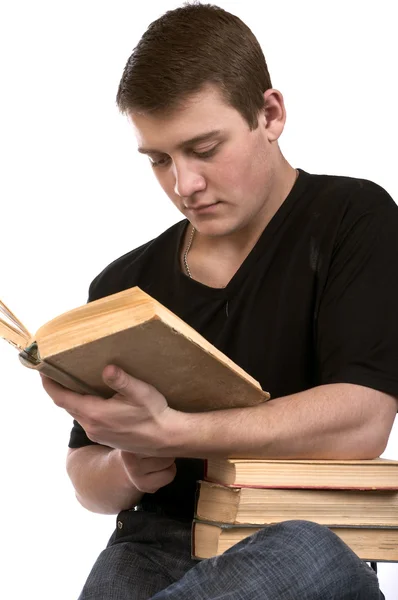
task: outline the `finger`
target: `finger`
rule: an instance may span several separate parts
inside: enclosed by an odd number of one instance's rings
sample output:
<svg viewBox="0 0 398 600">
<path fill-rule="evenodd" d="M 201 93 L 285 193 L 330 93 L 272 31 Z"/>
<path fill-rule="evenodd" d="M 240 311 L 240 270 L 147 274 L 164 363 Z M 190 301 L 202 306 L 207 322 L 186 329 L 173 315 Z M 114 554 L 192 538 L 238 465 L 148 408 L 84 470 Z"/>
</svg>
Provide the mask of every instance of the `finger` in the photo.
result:
<svg viewBox="0 0 398 600">
<path fill-rule="evenodd" d="M 175 458 L 169 457 L 147 457 L 142 460 L 142 467 L 144 472 L 149 473 L 156 472 L 162 470 L 167 469 L 173 465 L 175 461 Z"/>
<path fill-rule="evenodd" d="M 141 491 L 145 493 L 155 493 L 159 489 L 172 482 L 176 475 L 176 466 L 174 463 L 166 469 L 150 473 L 150 474 L 142 476 L 142 479 L 138 478 L 134 485 Z"/>
<path fill-rule="evenodd" d="M 128 374 L 120 368 L 114 365 L 107 365 L 103 372 L 103 380 L 105 384 L 118 393 L 123 396 L 137 397 L 139 395 L 149 391 L 150 385 Z"/>
<path fill-rule="evenodd" d="M 128 452 L 122 451 L 121 454 L 125 467 L 130 473 L 140 476 L 167 469 L 173 465 L 175 459 L 171 457 L 154 457 L 148 456 L 144 457 L 135 455 Z"/>
</svg>

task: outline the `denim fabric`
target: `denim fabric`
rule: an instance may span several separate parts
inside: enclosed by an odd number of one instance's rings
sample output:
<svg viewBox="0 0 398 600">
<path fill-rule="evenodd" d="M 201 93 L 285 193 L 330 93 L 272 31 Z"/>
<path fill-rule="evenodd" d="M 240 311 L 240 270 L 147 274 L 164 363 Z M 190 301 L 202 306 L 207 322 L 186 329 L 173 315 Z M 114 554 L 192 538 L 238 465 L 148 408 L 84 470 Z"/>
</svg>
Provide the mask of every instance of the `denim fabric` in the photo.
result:
<svg viewBox="0 0 398 600">
<path fill-rule="evenodd" d="M 191 523 L 148 512 L 123 511 L 118 517 L 116 530 L 95 564 L 78 600 L 323 600 L 381 600 L 384 596 L 380 593 L 376 573 L 355 555 L 338 537 L 325 527 L 304 521 L 291 521 L 266 527 L 238 544 L 220 556 L 201 561 L 193 560 L 190 555 Z"/>
<path fill-rule="evenodd" d="M 190 550 L 191 520 L 181 521 L 150 512 L 138 512 L 133 511 L 122 511 L 117 518 L 117 527 L 106 548 L 99 556 L 89 576 L 78 600 L 147 600 L 155 594 L 181 578 L 189 569 L 198 564 L 198 560 L 192 560 Z"/>
</svg>

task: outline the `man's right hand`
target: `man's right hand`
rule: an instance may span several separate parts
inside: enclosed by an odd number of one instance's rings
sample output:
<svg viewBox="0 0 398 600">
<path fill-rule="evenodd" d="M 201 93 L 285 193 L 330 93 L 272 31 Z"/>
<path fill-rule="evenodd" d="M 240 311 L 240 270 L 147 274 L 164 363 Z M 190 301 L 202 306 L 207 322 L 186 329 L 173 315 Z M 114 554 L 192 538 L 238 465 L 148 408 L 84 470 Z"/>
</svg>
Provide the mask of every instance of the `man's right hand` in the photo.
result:
<svg viewBox="0 0 398 600">
<path fill-rule="evenodd" d="M 160 488 L 172 482 L 176 474 L 175 458 L 145 456 L 135 454 L 121 450 L 120 455 L 125 470 L 128 477 L 136 489 L 144 493 L 154 493 Z"/>
</svg>

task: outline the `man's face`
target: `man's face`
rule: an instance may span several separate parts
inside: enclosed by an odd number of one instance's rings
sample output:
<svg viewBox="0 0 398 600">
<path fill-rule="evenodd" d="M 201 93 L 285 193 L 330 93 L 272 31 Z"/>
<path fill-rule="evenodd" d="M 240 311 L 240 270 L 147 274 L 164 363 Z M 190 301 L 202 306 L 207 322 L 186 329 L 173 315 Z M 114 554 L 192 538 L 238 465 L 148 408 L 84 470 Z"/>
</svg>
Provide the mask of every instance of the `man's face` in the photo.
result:
<svg viewBox="0 0 398 600">
<path fill-rule="evenodd" d="M 170 115 L 164 116 L 132 113 L 128 116 L 134 127 L 140 152 L 147 154 L 160 185 L 175 205 L 200 233 L 211 236 L 225 235 L 239 230 L 252 223 L 264 210 L 269 192 L 273 166 L 272 161 L 271 143 L 268 139 L 264 115 L 260 117 L 259 127 L 251 132 L 247 123 L 236 109 L 226 104 L 216 88 L 208 87 L 187 102 L 184 106 Z"/>
</svg>

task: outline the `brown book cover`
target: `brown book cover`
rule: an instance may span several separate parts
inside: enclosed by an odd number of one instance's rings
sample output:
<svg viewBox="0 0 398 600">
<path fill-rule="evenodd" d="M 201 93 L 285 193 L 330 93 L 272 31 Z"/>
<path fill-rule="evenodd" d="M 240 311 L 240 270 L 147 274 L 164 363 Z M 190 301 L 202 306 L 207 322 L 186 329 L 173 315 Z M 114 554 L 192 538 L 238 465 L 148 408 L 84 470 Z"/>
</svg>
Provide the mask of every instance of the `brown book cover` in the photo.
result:
<svg viewBox="0 0 398 600">
<path fill-rule="evenodd" d="M 390 562 L 398 562 L 398 528 L 356 527 L 330 527 L 329 529 L 339 537 L 364 561 Z M 258 531 L 261 527 L 234 526 L 218 523 L 210 523 L 195 519 L 192 524 L 191 553 L 193 558 L 200 559 L 207 559 L 221 554 L 242 540 Z"/>
<path fill-rule="evenodd" d="M 19 349 L 21 361 L 24 365 L 38 370 L 72 390 L 83 393 L 93 393 L 106 397 L 115 393 L 102 382 L 102 371 L 107 364 L 115 364 L 133 376 L 153 385 L 164 395 L 172 408 L 185 411 L 202 411 L 255 405 L 269 399 L 269 394 L 261 389 L 259 383 L 182 320 L 137 286 L 74 309 L 48 322 L 32 335 L 7 307 L 4 303 L 0 303 L 0 335 Z"/>
<path fill-rule="evenodd" d="M 213 457 L 206 461 L 204 479 L 227 486 L 259 488 L 285 488 L 375 490 L 398 490 L 398 461 L 385 459 L 355 460 L 320 460 L 300 459 L 288 460 L 248 459 Z"/>
<path fill-rule="evenodd" d="M 294 519 L 305 520 L 328 526 L 359 526 L 398 527 L 398 491 L 375 491 L 300 489 L 238 488 L 229 487 L 200 480 L 198 487 L 196 510 L 196 517 L 201 520 L 227 523 L 233 525 L 260 525 L 276 523 Z"/>
</svg>

